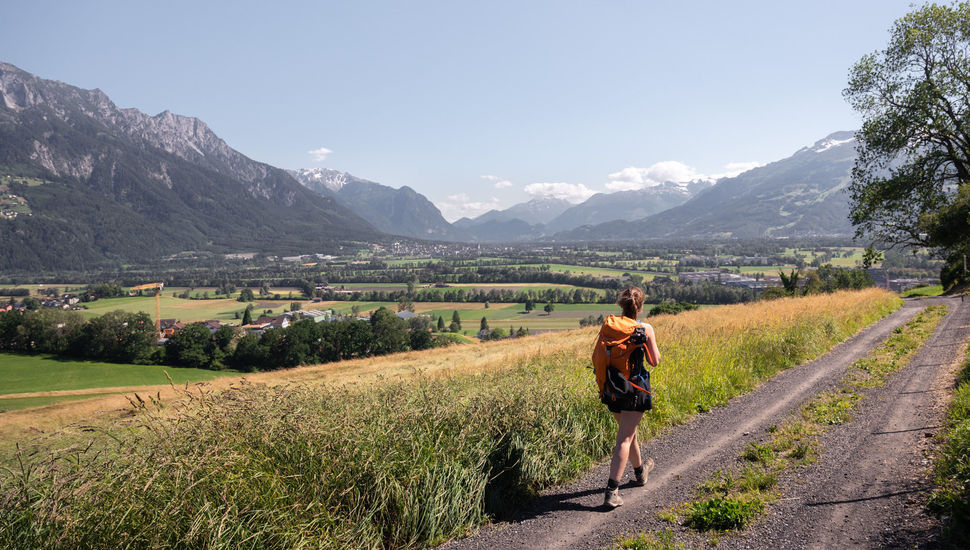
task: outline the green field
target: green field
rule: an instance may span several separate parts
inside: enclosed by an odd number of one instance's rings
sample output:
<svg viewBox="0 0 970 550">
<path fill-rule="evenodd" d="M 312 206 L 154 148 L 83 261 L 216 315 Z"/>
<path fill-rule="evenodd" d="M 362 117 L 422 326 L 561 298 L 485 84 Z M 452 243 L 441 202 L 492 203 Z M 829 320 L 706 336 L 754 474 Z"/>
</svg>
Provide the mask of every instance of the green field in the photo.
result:
<svg viewBox="0 0 970 550">
<path fill-rule="evenodd" d="M 588 275 L 597 277 L 604 276 L 620 278 L 625 273 L 637 273 L 649 279 L 655 275 L 651 274 L 632 270 L 598 267 L 581 266 L 562 264 L 523 264 L 519 267 L 532 267 L 537 268 L 543 265 L 547 265 L 550 271 L 568 273 L 579 276 L 584 275 Z"/>
<path fill-rule="evenodd" d="M 11 411 L 43 406 L 66 401 L 77 401 L 110 395 L 110 393 L 92 393 L 94 394 L 33 397 L 15 398 L 0 398 L 0 413 L 7 411 Z"/>
<path fill-rule="evenodd" d="M 169 384 L 166 371 L 174 383 L 179 384 L 210 380 L 223 376 L 239 374 L 233 371 L 217 371 L 150 365 L 133 365 L 74 360 L 65 360 L 49 355 L 25 355 L 0 353 L 0 379 L 4 380 L 0 395 L 40 392 Z"/>
<path fill-rule="evenodd" d="M 164 293 L 160 296 L 161 318 L 174 318 L 184 322 L 194 322 L 212 319 L 234 323 L 240 322 L 235 317 L 235 313 L 242 313 L 248 304 L 254 304 L 254 318 L 262 313 L 266 309 L 271 309 L 274 314 L 282 313 L 293 301 L 307 302 L 299 298 L 295 299 L 267 300 L 257 298 L 255 302 L 240 302 L 235 299 L 226 299 L 192 300 L 172 297 L 171 293 Z M 120 310 L 128 312 L 145 312 L 154 318 L 155 304 L 153 296 L 136 297 L 107 298 L 84 304 L 88 309 L 81 312 L 87 317 L 98 316 L 111 311 Z"/>
<path fill-rule="evenodd" d="M 938 296 L 943 293 L 943 289 L 942 285 L 929 285 L 931 286 L 918 287 L 910 289 L 901 293 L 901 297 L 934 296 Z"/>
</svg>

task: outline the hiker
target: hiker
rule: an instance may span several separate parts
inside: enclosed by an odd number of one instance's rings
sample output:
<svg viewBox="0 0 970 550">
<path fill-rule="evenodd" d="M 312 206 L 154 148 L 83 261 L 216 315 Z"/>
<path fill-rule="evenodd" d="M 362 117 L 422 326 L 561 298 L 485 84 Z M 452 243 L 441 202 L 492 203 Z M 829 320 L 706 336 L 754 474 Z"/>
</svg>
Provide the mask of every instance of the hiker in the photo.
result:
<svg viewBox="0 0 970 550">
<path fill-rule="evenodd" d="M 622 317 L 611 315 L 604 322 L 598 342 L 599 350 L 605 350 L 605 365 L 609 365 L 610 351 L 615 355 L 623 354 L 623 361 L 629 361 L 625 372 L 619 382 L 636 393 L 636 397 L 620 399 L 601 393 L 602 399 L 619 423 L 616 443 L 611 461 L 610 472 L 605 492 L 604 505 L 612 509 L 623 504 L 619 491 L 619 482 L 628 461 L 633 465 L 635 477 L 634 485 L 641 486 L 646 484 L 649 472 L 654 468 L 653 459 L 642 460 L 637 433 L 637 428 L 645 410 L 652 408 L 649 384 L 649 373 L 642 368 L 644 358 L 652 366 L 659 364 L 660 356 L 653 327 L 637 320 L 643 308 L 644 291 L 637 287 L 629 287 L 620 294 L 616 304 L 622 309 Z M 598 350 L 594 350 L 594 364 L 604 363 L 603 352 L 599 351 L 600 359 L 596 359 Z M 598 380 L 602 393 L 607 375 L 601 377 L 598 373 Z M 624 335 L 622 331 L 629 331 L 630 335 L 618 340 L 617 334 Z M 604 339 L 613 341 L 603 343 Z"/>
</svg>

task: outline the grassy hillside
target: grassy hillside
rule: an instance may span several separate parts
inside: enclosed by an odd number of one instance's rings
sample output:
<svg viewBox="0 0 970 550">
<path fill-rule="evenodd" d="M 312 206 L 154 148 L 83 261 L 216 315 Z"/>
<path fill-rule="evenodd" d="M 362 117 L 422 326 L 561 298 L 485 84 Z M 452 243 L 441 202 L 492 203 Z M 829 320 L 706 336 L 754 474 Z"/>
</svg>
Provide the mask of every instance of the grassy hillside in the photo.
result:
<svg viewBox="0 0 970 550">
<path fill-rule="evenodd" d="M 178 547 L 327 548 L 424 547 L 461 534 L 503 513 L 541 488 L 576 477 L 610 452 L 615 422 L 598 401 L 588 364 L 595 328 L 509 342 L 412 354 L 264 375 L 261 380 L 281 385 L 242 384 L 158 410 L 145 406 L 124 429 L 110 429 L 111 437 L 83 435 L 78 441 L 49 441 L 41 447 L 25 447 L 0 474 L 0 547 Z M 895 295 L 875 290 L 718 308 L 653 319 L 664 361 L 653 372 L 656 408 L 644 419 L 642 435 L 647 436 L 749 390 L 783 369 L 817 356 L 900 305 Z M 281 384 L 302 374 L 305 382 Z"/>
<path fill-rule="evenodd" d="M 74 390 L 96 388 L 167 384 L 166 372 L 175 384 L 212 379 L 235 373 L 198 369 L 165 367 L 153 365 L 130 365 L 66 359 L 49 355 L 24 355 L 0 353 L 0 377 L 4 382 L 0 392 L 0 396 L 30 392 Z"/>
<path fill-rule="evenodd" d="M 211 380 L 223 376 L 231 376 L 237 373 L 197 369 L 164 367 L 152 365 L 128 365 L 90 361 L 73 360 L 51 355 L 24 355 L 0 353 L 0 377 L 4 384 L 0 388 L 0 412 L 40 406 L 63 401 L 95 397 L 114 392 L 82 391 L 103 388 L 126 388 L 167 384 L 170 380 L 177 384 Z M 71 392 L 67 396 L 61 392 Z"/>
</svg>

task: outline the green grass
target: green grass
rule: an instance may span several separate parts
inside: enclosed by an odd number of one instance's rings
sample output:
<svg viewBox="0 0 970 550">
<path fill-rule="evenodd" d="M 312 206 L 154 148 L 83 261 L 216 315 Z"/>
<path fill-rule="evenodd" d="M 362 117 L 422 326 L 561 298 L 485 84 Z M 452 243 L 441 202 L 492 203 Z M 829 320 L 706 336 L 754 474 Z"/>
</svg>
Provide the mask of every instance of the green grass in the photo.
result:
<svg viewBox="0 0 970 550">
<path fill-rule="evenodd" d="M 724 497 L 711 497 L 711 498 L 690 504 L 686 516 L 685 524 L 701 531 L 716 530 L 721 531 L 743 529 L 755 517 L 764 512 L 764 502 L 760 500 L 743 500 L 738 498 Z"/>
<path fill-rule="evenodd" d="M 967 348 L 967 355 L 948 412 L 945 430 L 941 435 L 942 443 L 941 451 L 934 465 L 936 487 L 929 504 L 931 509 L 943 517 L 944 523 L 943 548 L 967 548 L 970 543 L 970 347 Z"/>
<path fill-rule="evenodd" d="M 653 533 L 641 533 L 635 536 L 629 536 L 621 537 L 613 547 L 626 550 L 682 550 L 686 548 L 685 545 L 676 541 L 673 532 L 669 530 L 665 530 Z"/>
<path fill-rule="evenodd" d="M 943 292 L 943 288 L 941 284 L 939 285 L 932 285 L 920 287 L 916 287 L 908 290 L 901 293 L 901 296 L 905 298 L 911 297 L 928 296 L 940 296 Z"/>
<path fill-rule="evenodd" d="M 235 318 L 235 313 L 242 313 L 248 304 L 255 304 L 254 317 L 262 313 L 264 309 L 271 309 L 275 315 L 281 313 L 294 301 L 307 302 L 301 298 L 274 300 L 257 299 L 253 302 L 240 302 L 233 298 L 223 298 L 204 300 L 193 300 L 172 297 L 172 292 L 181 292 L 177 289 L 165 289 L 160 297 L 161 318 L 174 318 L 184 322 L 193 322 L 213 319 L 237 324 L 241 321 Z M 120 310 L 127 312 L 144 312 L 155 318 L 155 298 L 151 296 L 136 297 L 107 298 L 84 304 L 88 309 L 81 312 L 86 318 L 95 317 L 111 311 Z"/>
<path fill-rule="evenodd" d="M 222 376 L 236 374 L 235 372 L 167 367 L 151 365 L 131 365 L 74 360 L 62 360 L 58 356 L 44 355 L 25 355 L 0 353 L 0 377 L 3 381 L 0 395 L 49 391 L 76 390 L 109 387 L 123 387 L 167 384 L 166 371 L 176 384 L 209 380 Z"/>
<path fill-rule="evenodd" d="M 75 401 L 110 395 L 110 393 L 96 393 L 94 394 L 53 396 L 39 397 L 11 398 L 6 399 L 0 398 L 0 413 L 8 411 L 19 410 L 30 408 L 43 406 L 66 401 Z"/>
<path fill-rule="evenodd" d="M 620 277 L 627 272 L 632 273 L 645 274 L 638 271 L 621 269 L 598 267 L 582 266 L 551 263 L 553 264 L 521 264 L 520 267 L 532 267 L 537 268 L 543 265 L 548 265 L 550 271 L 557 272 L 568 272 L 573 275 L 589 275 L 598 277 L 601 276 Z"/>
</svg>

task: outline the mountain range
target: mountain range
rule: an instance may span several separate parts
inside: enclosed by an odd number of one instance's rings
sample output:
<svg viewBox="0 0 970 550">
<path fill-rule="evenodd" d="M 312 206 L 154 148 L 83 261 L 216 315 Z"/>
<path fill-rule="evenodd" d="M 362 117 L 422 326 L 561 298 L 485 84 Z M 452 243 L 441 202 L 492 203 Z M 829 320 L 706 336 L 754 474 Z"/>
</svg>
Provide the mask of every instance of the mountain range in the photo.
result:
<svg viewBox="0 0 970 550">
<path fill-rule="evenodd" d="M 394 188 L 327 168 L 284 170 L 250 159 L 230 147 L 201 120 L 165 111 L 151 117 L 135 109 L 118 108 L 101 90 L 87 90 L 40 78 L 0 61 L 0 269 L 86 268 L 93 265 L 151 260 L 187 251 L 292 253 L 333 252 L 346 243 L 385 242 L 393 236 L 437 241 L 494 242 L 610 240 L 617 238 L 616 222 L 623 220 L 623 233 L 635 238 L 687 237 L 710 238 L 852 235 L 845 192 L 855 157 L 853 133 L 837 132 L 780 160 L 719 181 L 669 182 L 639 190 L 596 194 L 577 205 L 559 199 L 540 198 L 449 224 L 431 201 L 410 187 Z"/>
<path fill-rule="evenodd" d="M 341 202 L 384 231 L 394 234 L 454 241 L 486 242 L 571 241 L 616 239 L 616 222 L 625 221 L 624 232 L 632 238 L 730 238 L 816 236 L 850 236 L 854 233 L 848 219 L 849 207 L 845 189 L 849 182 L 855 158 L 855 140 L 852 132 L 833 133 L 786 158 L 715 182 L 704 179 L 688 182 L 669 182 L 637 190 L 596 194 L 576 206 L 555 198 L 538 198 L 501 210 L 491 210 L 475 218 L 462 218 L 448 225 L 430 201 L 421 201 L 420 216 L 403 216 L 401 207 L 383 206 L 417 202 L 413 189 L 405 187 L 398 190 L 331 170 L 301 171 L 315 176 L 298 176 L 299 180 L 310 188 L 339 198 L 348 182 L 363 182 L 370 191 L 368 195 L 356 190 L 354 196 L 381 196 L 382 200 L 369 199 Z M 407 223 L 397 222 L 406 217 Z"/>
<path fill-rule="evenodd" d="M 817 236 L 848 236 L 854 234 L 850 223 L 848 198 L 844 191 L 851 179 L 851 170 L 856 156 L 853 132 L 835 132 L 785 159 L 752 169 L 735 177 L 722 179 L 712 186 L 680 205 L 638 220 L 627 226 L 637 237 L 731 238 Z M 557 234 L 559 240 L 599 240 L 615 238 L 614 228 L 609 224 L 599 224 Z"/>
<path fill-rule="evenodd" d="M 201 120 L 165 112 L 151 117 L 134 109 L 120 109 L 100 90 L 85 90 L 56 81 L 41 79 L 9 64 L 0 63 L 0 175 L 5 194 L 23 202 L 29 214 L 0 218 L 0 268 L 41 269 L 51 267 L 83 268 L 108 261 L 123 262 L 148 260 L 184 251 L 271 250 L 282 253 L 337 251 L 341 240 L 379 240 L 384 236 L 369 223 L 333 199 L 307 190 L 285 171 L 248 158 L 228 146 Z"/>
<path fill-rule="evenodd" d="M 407 186 L 398 189 L 359 178 L 349 174 L 324 168 L 289 170 L 290 174 L 306 187 L 324 196 L 329 197 L 357 214 L 384 233 L 422 239 L 456 241 L 464 240 L 465 235 L 446 221 L 436 206 L 424 196 Z"/>
</svg>

